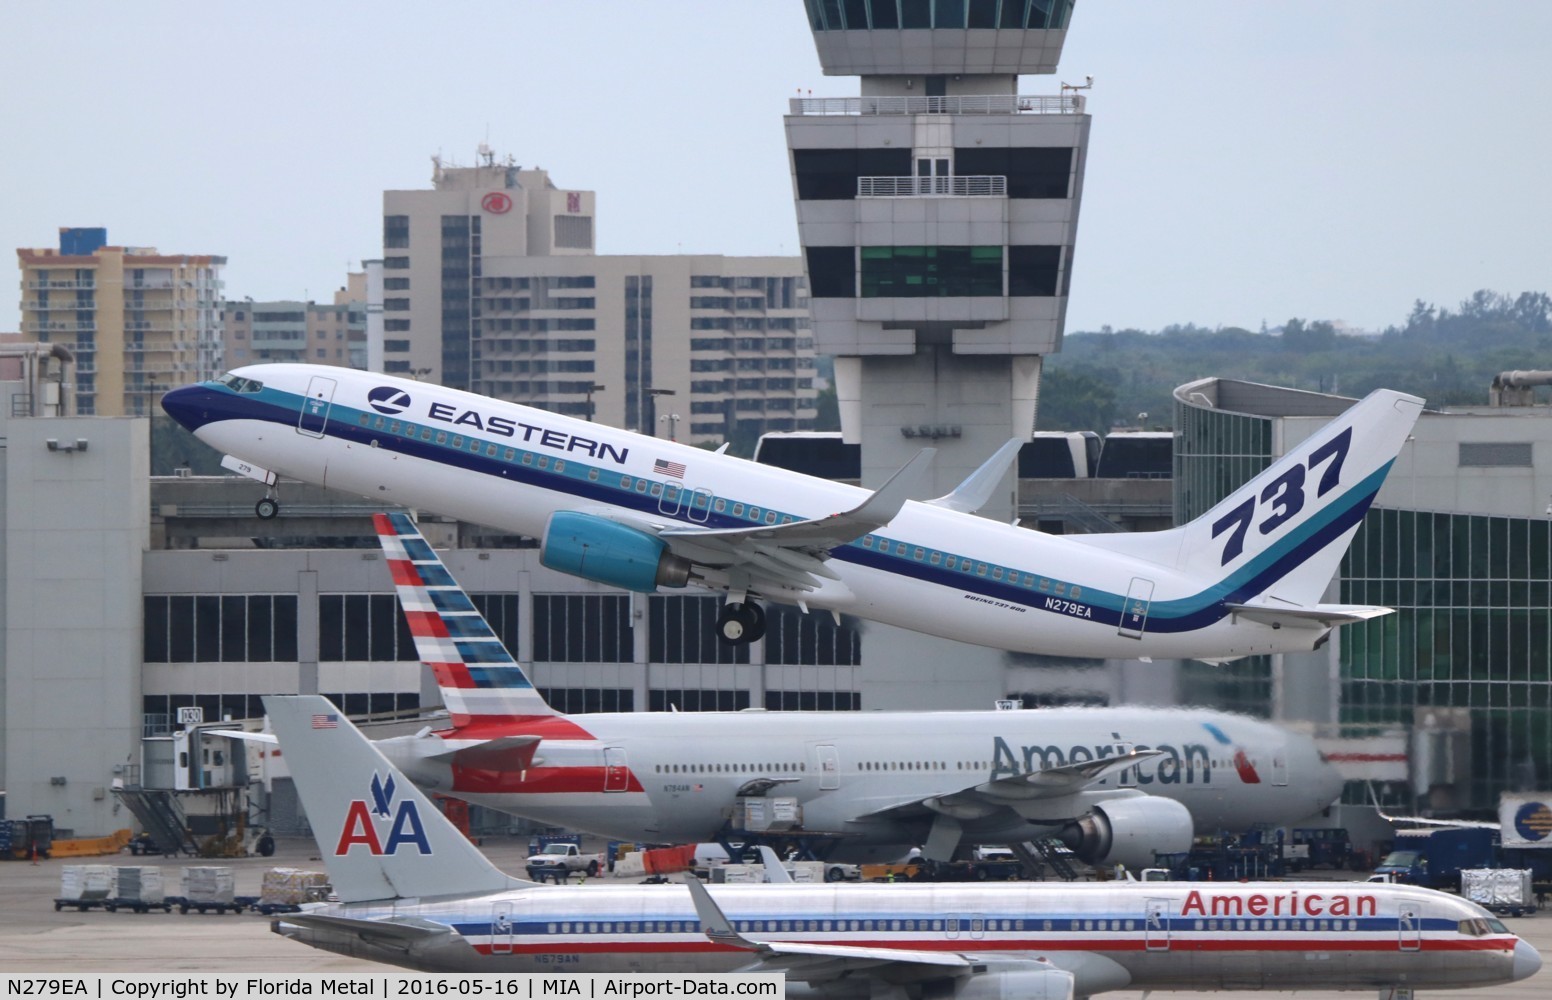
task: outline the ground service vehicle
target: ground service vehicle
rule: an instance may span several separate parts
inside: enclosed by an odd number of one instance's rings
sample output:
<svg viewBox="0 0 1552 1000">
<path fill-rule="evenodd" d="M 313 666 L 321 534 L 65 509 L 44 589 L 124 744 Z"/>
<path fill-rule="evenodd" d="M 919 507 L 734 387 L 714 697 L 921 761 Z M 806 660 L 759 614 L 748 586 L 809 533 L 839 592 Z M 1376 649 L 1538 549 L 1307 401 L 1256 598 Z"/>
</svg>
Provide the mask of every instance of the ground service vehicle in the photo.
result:
<svg viewBox="0 0 1552 1000">
<path fill-rule="evenodd" d="M 1490 828 L 1471 827 L 1428 830 L 1397 830 L 1392 850 L 1375 870 L 1376 875 L 1389 876 L 1392 881 L 1440 889 L 1459 889 L 1461 870 L 1498 867 L 1498 832 Z"/>
<path fill-rule="evenodd" d="M 584 853 L 577 844 L 557 841 L 544 845 L 538 853 L 531 855 L 526 859 L 525 866 L 530 877 L 539 880 L 581 872 L 594 877 L 604 870 L 605 862 L 603 855 Z"/>
</svg>

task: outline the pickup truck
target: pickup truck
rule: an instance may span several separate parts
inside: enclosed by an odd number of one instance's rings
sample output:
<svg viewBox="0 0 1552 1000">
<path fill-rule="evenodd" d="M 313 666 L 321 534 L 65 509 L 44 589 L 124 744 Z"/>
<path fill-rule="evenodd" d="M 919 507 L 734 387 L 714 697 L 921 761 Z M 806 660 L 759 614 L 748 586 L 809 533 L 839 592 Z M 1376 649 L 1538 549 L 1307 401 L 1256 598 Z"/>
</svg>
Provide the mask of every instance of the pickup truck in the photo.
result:
<svg viewBox="0 0 1552 1000">
<path fill-rule="evenodd" d="M 525 865 L 529 878 L 540 882 L 547 878 L 564 879 L 567 875 L 578 872 L 584 872 L 589 876 L 596 876 L 603 870 L 605 864 L 603 854 L 584 854 L 576 844 L 561 842 L 546 844 L 537 854 L 531 855 L 526 859 Z"/>
</svg>

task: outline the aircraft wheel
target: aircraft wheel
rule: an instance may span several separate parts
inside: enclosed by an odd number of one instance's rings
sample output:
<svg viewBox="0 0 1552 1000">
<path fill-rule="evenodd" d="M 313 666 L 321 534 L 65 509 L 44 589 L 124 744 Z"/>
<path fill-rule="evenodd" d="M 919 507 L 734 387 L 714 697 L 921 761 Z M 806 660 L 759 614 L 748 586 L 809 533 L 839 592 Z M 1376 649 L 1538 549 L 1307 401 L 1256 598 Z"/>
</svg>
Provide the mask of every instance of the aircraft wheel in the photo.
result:
<svg viewBox="0 0 1552 1000">
<path fill-rule="evenodd" d="M 279 509 L 279 505 L 278 501 L 272 498 L 266 497 L 257 502 L 255 506 L 255 513 L 262 520 L 269 520 L 273 519 L 278 515 Z"/>
<path fill-rule="evenodd" d="M 752 643 L 765 637 L 767 620 L 765 611 L 760 604 L 753 602 L 748 602 L 742 605 L 742 614 L 746 619 L 746 642 Z"/>
<path fill-rule="evenodd" d="M 730 645 L 744 645 L 750 641 L 746 636 L 749 623 L 743 612 L 744 604 L 725 603 L 715 622 L 715 629 L 720 641 Z"/>
</svg>

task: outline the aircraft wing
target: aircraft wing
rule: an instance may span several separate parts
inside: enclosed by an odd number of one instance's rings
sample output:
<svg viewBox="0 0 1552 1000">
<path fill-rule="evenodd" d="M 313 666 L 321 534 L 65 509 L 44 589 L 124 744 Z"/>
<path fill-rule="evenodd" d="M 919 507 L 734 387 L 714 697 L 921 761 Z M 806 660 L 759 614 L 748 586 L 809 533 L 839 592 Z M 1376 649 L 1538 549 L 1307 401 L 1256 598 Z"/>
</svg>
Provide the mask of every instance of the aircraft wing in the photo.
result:
<svg viewBox="0 0 1552 1000">
<path fill-rule="evenodd" d="M 753 583 L 768 581 L 780 589 L 808 591 L 820 586 L 818 578 L 839 579 L 824 563 L 831 550 L 889 524 L 903 507 L 934 455 L 935 449 L 924 449 L 863 503 L 848 511 L 814 519 L 751 527 L 719 529 L 679 525 L 654 530 L 678 554 L 697 563 L 746 574 Z"/>
<path fill-rule="evenodd" d="M 855 818 L 859 820 L 872 820 L 930 813 L 939 813 L 964 818 L 976 818 L 1032 800 L 1060 798 L 1080 792 L 1111 775 L 1164 754 L 1158 750 L 1143 750 L 1121 755 L 1049 768 L 981 783 L 944 794 L 906 799 L 879 808 Z"/>
<path fill-rule="evenodd" d="M 700 919 L 702 931 L 712 942 L 750 951 L 754 960 L 740 972 L 782 972 L 790 979 L 812 984 L 865 977 L 895 985 L 912 981 L 974 976 L 976 966 L 984 967 L 991 956 L 948 951 L 902 949 L 749 939 L 735 930 L 702 883 L 692 878 L 685 881 Z M 1076 976 L 1042 959 L 1012 959 L 999 953 L 996 958 L 999 974 L 1011 971 L 1048 974 L 1059 989 L 1045 991 L 1044 996 L 1073 998 Z"/>
<path fill-rule="evenodd" d="M 1501 831 L 1502 827 L 1500 823 L 1487 821 L 1463 820 L 1412 816 L 1399 816 L 1387 814 L 1379 804 L 1372 781 L 1368 785 L 1369 797 L 1377 815 L 1394 826 L 1436 826 L 1446 828 L 1475 828 Z"/>
</svg>

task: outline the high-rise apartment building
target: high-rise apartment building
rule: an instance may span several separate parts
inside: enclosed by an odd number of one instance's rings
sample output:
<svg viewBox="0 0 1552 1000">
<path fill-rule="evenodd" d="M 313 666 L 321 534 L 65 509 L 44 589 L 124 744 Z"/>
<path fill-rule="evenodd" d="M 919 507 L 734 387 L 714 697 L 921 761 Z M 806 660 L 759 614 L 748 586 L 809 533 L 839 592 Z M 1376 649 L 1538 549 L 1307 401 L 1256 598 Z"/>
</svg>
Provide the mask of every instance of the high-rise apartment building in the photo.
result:
<svg viewBox="0 0 1552 1000">
<path fill-rule="evenodd" d="M 83 415 L 154 415 L 159 397 L 171 388 L 217 374 L 221 366 L 221 270 L 227 258 L 213 255 L 160 254 L 156 249 L 108 246 L 105 228 L 61 229 L 59 248 L 17 249 L 21 278 L 22 333 L 41 342 L 66 345 L 76 357 L 76 411 Z"/>
<path fill-rule="evenodd" d="M 228 301 L 223 305 L 224 357 L 229 368 L 258 363 L 290 362 L 333 365 L 362 369 L 366 367 L 366 311 L 364 298 L 351 299 L 349 290 L 342 289 L 331 304 L 295 301 Z"/>
<path fill-rule="evenodd" d="M 692 442 L 705 442 L 811 427 L 815 416 L 815 353 L 809 326 L 806 284 L 799 258 L 594 254 L 594 192 L 559 189 L 544 170 L 497 164 L 487 150 L 480 166 L 464 168 L 436 162 L 431 191 L 385 191 L 382 314 L 383 370 Z"/>
</svg>

